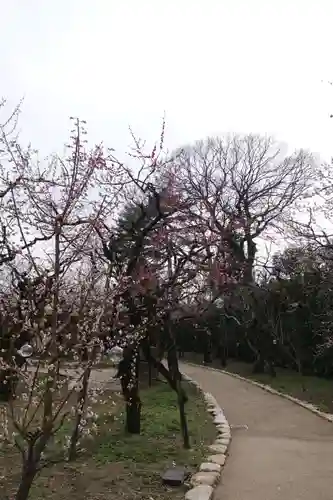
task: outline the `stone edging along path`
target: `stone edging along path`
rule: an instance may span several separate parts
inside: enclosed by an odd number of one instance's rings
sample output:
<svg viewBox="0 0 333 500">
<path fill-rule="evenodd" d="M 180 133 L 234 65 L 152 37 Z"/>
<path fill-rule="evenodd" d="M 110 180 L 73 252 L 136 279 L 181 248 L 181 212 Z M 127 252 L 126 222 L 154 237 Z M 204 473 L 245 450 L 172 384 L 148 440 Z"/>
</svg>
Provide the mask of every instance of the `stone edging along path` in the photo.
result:
<svg viewBox="0 0 333 500">
<path fill-rule="evenodd" d="M 310 403 L 300 400 L 299 399 L 284 393 L 278 391 L 269 386 L 241 376 L 237 374 L 230 372 L 226 370 L 214 368 L 212 367 L 199 365 L 194 363 L 184 361 L 187 365 L 195 367 L 201 367 L 208 370 L 213 371 L 219 372 L 250 384 L 260 388 L 274 395 L 276 395 L 288 400 L 308 410 L 322 418 L 332 423 L 333 423 L 333 414 L 326 413 L 318 409 L 317 407 Z"/>
<path fill-rule="evenodd" d="M 203 395 L 207 407 L 207 411 L 213 415 L 213 423 L 215 424 L 217 432 L 217 437 L 213 444 L 208 447 L 211 453 L 203 463 L 199 466 L 199 471 L 192 476 L 190 480 L 191 488 L 185 495 L 185 500 L 210 500 L 221 476 L 221 472 L 226 460 L 227 452 L 231 439 L 231 433 L 229 424 L 221 408 L 212 394 L 203 391 L 199 383 L 194 380 L 187 375 L 182 373 L 183 379 L 193 384 Z"/>
</svg>

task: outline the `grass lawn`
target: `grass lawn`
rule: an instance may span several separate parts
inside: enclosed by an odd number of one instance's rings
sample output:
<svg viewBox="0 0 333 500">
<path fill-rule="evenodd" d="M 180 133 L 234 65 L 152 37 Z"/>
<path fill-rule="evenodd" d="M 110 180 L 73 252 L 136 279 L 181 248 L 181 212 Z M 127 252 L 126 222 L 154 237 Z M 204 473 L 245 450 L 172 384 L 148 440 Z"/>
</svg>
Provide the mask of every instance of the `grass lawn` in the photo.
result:
<svg viewBox="0 0 333 500">
<path fill-rule="evenodd" d="M 274 389 L 315 405 L 324 412 L 333 413 L 333 384 L 332 380 L 311 376 L 302 376 L 295 371 L 279 368 L 276 369 L 278 375 L 274 378 L 267 374 L 252 374 L 252 364 L 235 361 L 228 364 L 227 370 L 245 377 L 270 386 Z"/>
<path fill-rule="evenodd" d="M 278 375 L 274 378 L 267 374 L 252 374 L 252 364 L 234 360 L 230 360 L 225 370 L 270 386 L 276 390 L 287 394 L 314 405 L 324 412 L 333 413 L 333 381 L 328 379 L 321 378 L 313 376 L 301 376 L 296 372 L 291 370 L 279 368 L 275 369 Z M 202 364 L 202 356 L 188 354 L 185 359 L 193 362 Z M 221 369 L 220 360 L 215 360 L 210 366 Z"/>
<path fill-rule="evenodd" d="M 162 485 L 160 475 L 174 461 L 179 465 L 187 465 L 194 470 L 200 463 L 207 452 L 207 447 L 215 438 L 215 430 L 211 418 L 207 415 L 202 398 L 190 384 L 186 384 L 186 389 L 189 395 L 189 401 L 186 406 L 193 450 L 183 450 L 179 427 L 179 418 L 175 395 L 165 383 L 161 382 L 141 391 L 142 403 L 142 432 L 140 436 L 129 436 L 124 433 L 123 402 L 115 393 L 107 398 L 105 404 L 99 407 L 99 433 L 95 438 L 84 443 L 85 450 L 76 462 L 57 464 L 48 469 L 44 469 L 36 480 L 29 499 L 34 500 L 46 499 L 51 500 L 113 500 L 121 498 L 130 500 L 164 500 L 172 498 L 176 500 L 183 498 L 185 487 L 171 489 Z M 19 455 L 15 452 L 0 455 L 0 499 L 4 500 L 17 481 L 18 477 Z"/>
</svg>

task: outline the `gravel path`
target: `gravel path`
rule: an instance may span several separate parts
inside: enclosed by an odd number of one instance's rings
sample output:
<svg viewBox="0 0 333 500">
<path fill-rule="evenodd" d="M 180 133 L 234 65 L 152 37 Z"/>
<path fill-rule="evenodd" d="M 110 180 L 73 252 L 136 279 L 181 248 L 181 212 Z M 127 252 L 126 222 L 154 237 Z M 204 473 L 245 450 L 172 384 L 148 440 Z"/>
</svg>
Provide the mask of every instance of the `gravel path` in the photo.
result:
<svg viewBox="0 0 333 500">
<path fill-rule="evenodd" d="M 102 388 L 107 386 L 108 390 L 120 391 L 121 389 L 119 379 L 115 379 L 114 377 L 117 371 L 115 368 L 102 368 L 98 369 L 94 368 L 91 373 L 90 377 L 89 384 L 91 388 Z M 70 389 L 72 384 L 74 384 L 77 377 L 77 372 L 70 368 L 63 368 L 59 371 L 73 381 L 69 385 Z M 28 371 L 35 371 L 35 366 L 28 366 Z M 40 368 L 39 371 L 41 373 L 47 373 L 47 370 L 44 368 Z"/>
<path fill-rule="evenodd" d="M 211 371 L 201 367 L 195 367 L 184 364 L 180 368 L 188 375 L 199 382 L 205 391 L 211 392 L 225 412 L 232 429 L 232 441 L 227 462 L 223 472 L 221 484 L 215 491 L 214 500 L 333 500 L 333 424 L 328 422 L 291 402 L 282 398 L 270 394 L 261 389 L 222 373 Z"/>
</svg>

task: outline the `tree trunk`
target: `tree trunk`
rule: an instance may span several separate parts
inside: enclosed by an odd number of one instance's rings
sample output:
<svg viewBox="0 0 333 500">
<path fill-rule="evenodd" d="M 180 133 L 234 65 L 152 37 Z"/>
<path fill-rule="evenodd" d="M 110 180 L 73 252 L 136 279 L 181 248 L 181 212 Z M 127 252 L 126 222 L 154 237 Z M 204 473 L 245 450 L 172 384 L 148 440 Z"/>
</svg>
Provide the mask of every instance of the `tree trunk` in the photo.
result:
<svg viewBox="0 0 333 500">
<path fill-rule="evenodd" d="M 203 331 L 202 334 L 205 335 L 204 348 L 204 363 L 206 364 L 210 364 L 212 361 L 212 357 L 211 353 L 212 349 L 212 344 L 211 335 L 206 332 Z"/>
<path fill-rule="evenodd" d="M 151 387 L 152 385 L 152 365 L 150 361 L 148 361 L 148 386 Z"/>
<path fill-rule="evenodd" d="M 37 472 L 35 464 L 27 466 L 24 466 L 22 472 L 20 484 L 15 496 L 15 500 L 26 500 L 28 499 L 30 490 Z"/>
<path fill-rule="evenodd" d="M 204 356 L 204 364 L 210 364 L 212 362 L 211 355 L 210 351 L 206 350 L 205 349 Z"/>
<path fill-rule="evenodd" d="M 172 389 L 176 392 L 177 392 L 177 386 L 170 372 L 161 361 L 158 357 L 158 359 L 154 357 L 152 353 L 149 353 L 149 351 L 147 348 L 146 343 L 143 343 L 143 351 L 146 358 L 150 357 L 152 364 L 156 369 L 167 381 Z M 185 404 L 188 400 L 188 399 L 184 390 L 182 389 L 183 398 Z"/>
<path fill-rule="evenodd" d="M 263 356 L 259 353 L 258 352 L 258 356 L 253 366 L 253 374 L 264 374 L 265 372 L 265 360 Z"/>
<path fill-rule="evenodd" d="M 0 371 L 0 401 L 8 402 L 15 396 L 15 392 L 17 383 L 17 377 L 13 369 L 8 368 Z"/>
<path fill-rule="evenodd" d="M 140 434 L 141 430 L 141 400 L 140 400 L 137 387 L 133 387 L 129 392 L 126 403 L 126 431 L 131 434 Z"/>
<path fill-rule="evenodd" d="M 186 415 L 185 410 L 185 401 L 182 393 L 179 389 L 178 396 L 178 400 L 180 419 L 180 423 L 182 432 L 183 442 L 183 447 L 186 449 L 190 449 L 190 443 L 188 427 Z"/>
<path fill-rule="evenodd" d="M 220 360 L 220 364 L 224 369 L 227 365 L 227 351 L 226 347 L 222 344 L 220 344 L 218 348 L 217 356 Z"/>
<path fill-rule="evenodd" d="M 190 445 L 188 428 L 185 410 L 185 405 L 188 399 L 186 394 L 181 384 L 181 375 L 179 371 L 177 356 L 177 352 L 175 348 L 176 355 L 175 359 L 176 363 L 173 362 L 174 358 L 172 354 L 170 356 L 170 350 L 168 356 L 168 365 L 174 369 L 178 374 L 175 380 L 172 374 L 174 372 L 167 370 L 163 363 L 151 356 L 151 362 L 161 374 L 161 375 L 165 377 L 168 382 L 170 386 L 177 394 L 179 408 L 180 418 L 180 422 L 183 439 L 183 445 L 185 449 L 190 449 Z M 144 352 L 146 357 L 150 356 L 151 354 L 145 345 L 144 348 Z"/>
<path fill-rule="evenodd" d="M 88 367 L 85 372 L 83 376 L 82 384 L 82 388 L 78 396 L 75 421 L 75 426 L 71 436 L 71 439 L 68 454 L 68 460 L 73 461 L 77 456 L 77 443 L 80 436 L 80 426 L 83 415 L 84 410 L 86 403 L 88 388 L 89 380 L 92 368 Z"/>
<path fill-rule="evenodd" d="M 269 372 L 272 378 L 276 378 L 276 371 L 275 369 L 273 360 L 268 360 L 268 362 Z"/>
<path fill-rule="evenodd" d="M 119 363 L 118 374 L 121 380 L 122 391 L 126 404 L 126 420 L 125 427 L 127 432 L 131 434 L 140 434 L 141 430 L 141 402 L 139 394 L 139 374 L 140 358 L 139 351 L 134 351 L 134 348 L 128 347 L 124 352 L 124 359 Z"/>
<path fill-rule="evenodd" d="M 180 360 L 182 357 L 183 359 L 185 354 L 184 352 L 180 346 L 178 349 L 178 353 Z"/>
<path fill-rule="evenodd" d="M 177 395 L 179 410 L 181 431 L 183 439 L 183 447 L 186 449 L 190 449 L 190 445 L 188 427 L 186 415 L 185 410 L 185 403 L 184 392 L 181 386 L 181 374 L 179 370 L 176 345 L 174 344 L 169 348 L 168 353 L 168 364 L 170 372 L 174 382 L 177 389 Z"/>
<path fill-rule="evenodd" d="M 246 283 L 253 283 L 254 279 L 253 272 L 256 253 L 257 248 L 252 236 L 249 234 L 246 235 L 247 251 L 247 255 L 243 277 L 243 281 Z"/>
</svg>

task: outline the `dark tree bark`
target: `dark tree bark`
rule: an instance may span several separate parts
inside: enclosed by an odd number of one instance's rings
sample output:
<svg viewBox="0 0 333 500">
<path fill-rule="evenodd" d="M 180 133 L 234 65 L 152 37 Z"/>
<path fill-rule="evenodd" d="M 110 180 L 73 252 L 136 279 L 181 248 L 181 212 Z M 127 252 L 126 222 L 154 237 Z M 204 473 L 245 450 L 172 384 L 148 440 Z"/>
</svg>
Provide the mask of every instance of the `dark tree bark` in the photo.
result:
<svg viewBox="0 0 333 500">
<path fill-rule="evenodd" d="M 224 369 L 227 365 L 227 351 L 226 346 L 222 343 L 221 343 L 218 348 L 218 352 L 217 355 L 220 360 L 220 364 Z"/>
<path fill-rule="evenodd" d="M 184 358 L 185 354 L 184 350 L 180 347 L 178 349 L 178 355 L 180 359 L 183 358 Z"/>
<path fill-rule="evenodd" d="M 180 422 L 184 448 L 188 449 L 190 448 L 190 444 L 187 420 L 185 410 L 185 405 L 188 400 L 187 396 L 181 384 L 181 374 L 179 370 L 176 345 L 174 343 L 168 350 L 167 360 L 169 369 L 166 368 L 163 363 L 152 356 L 146 341 L 143 344 L 143 351 L 146 358 L 150 358 L 153 365 L 158 371 L 168 382 L 170 386 L 177 394 L 180 417 Z"/>
<path fill-rule="evenodd" d="M 90 367 L 85 370 L 82 382 L 82 388 L 79 394 L 77 403 L 78 407 L 78 411 L 76 413 L 74 430 L 71 439 L 68 454 L 68 460 L 71 461 L 75 460 L 77 456 L 77 443 L 80 436 L 80 426 L 86 402 L 88 392 L 88 388 L 89 380 L 91 372 L 91 368 Z"/>
<path fill-rule="evenodd" d="M 204 364 L 208 364 L 212 363 L 212 355 L 211 350 L 212 352 L 212 346 L 211 335 L 206 332 L 207 331 L 202 331 L 202 336 L 203 334 L 205 339 L 204 344 Z"/>
<path fill-rule="evenodd" d="M 38 471 L 38 464 L 40 459 L 41 453 L 45 448 L 46 440 L 44 439 L 37 444 L 36 442 L 38 438 L 38 432 L 33 436 L 32 436 L 28 443 L 28 447 L 26 455 L 24 459 L 19 486 L 15 496 L 15 500 L 28 500 L 31 488 L 32 485 Z"/>
<path fill-rule="evenodd" d="M 141 402 L 139 394 L 139 374 L 140 358 L 139 351 L 129 347 L 124 350 L 124 358 L 119 364 L 118 373 L 117 375 L 121 381 L 122 390 L 126 406 L 126 424 L 125 422 L 126 431 L 131 434 L 140 434 L 141 430 Z"/>
<path fill-rule="evenodd" d="M 142 406 L 140 398 L 137 390 L 134 386 L 134 388 L 130 389 L 128 393 L 128 398 L 126 402 L 126 431 L 130 434 L 140 434 L 141 430 L 141 406 Z"/>
<path fill-rule="evenodd" d="M 152 385 L 152 365 L 150 361 L 148 361 L 148 384 L 150 388 Z"/>
<path fill-rule="evenodd" d="M 185 410 L 185 403 L 184 394 L 181 385 L 181 374 L 179 370 L 178 360 L 177 355 L 177 350 L 176 346 L 173 341 L 168 351 L 168 364 L 171 375 L 176 387 L 180 418 L 180 423 L 183 440 L 183 445 L 186 450 L 190 448 L 189 434 L 187 420 Z"/>
<path fill-rule="evenodd" d="M 21 481 L 15 497 L 15 500 L 27 500 L 29 497 L 30 490 L 37 472 L 35 468 L 31 466 L 29 467 L 24 467 L 24 469 L 22 473 Z"/>
<path fill-rule="evenodd" d="M 0 401 L 8 402 L 15 396 L 15 392 L 17 383 L 17 377 L 14 370 L 9 368 L 0 371 Z"/>
<path fill-rule="evenodd" d="M 253 368 L 253 374 L 264 374 L 265 372 L 265 360 L 261 353 L 259 351 L 257 354 L 257 357 L 254 363 Z"/>
</svg>

